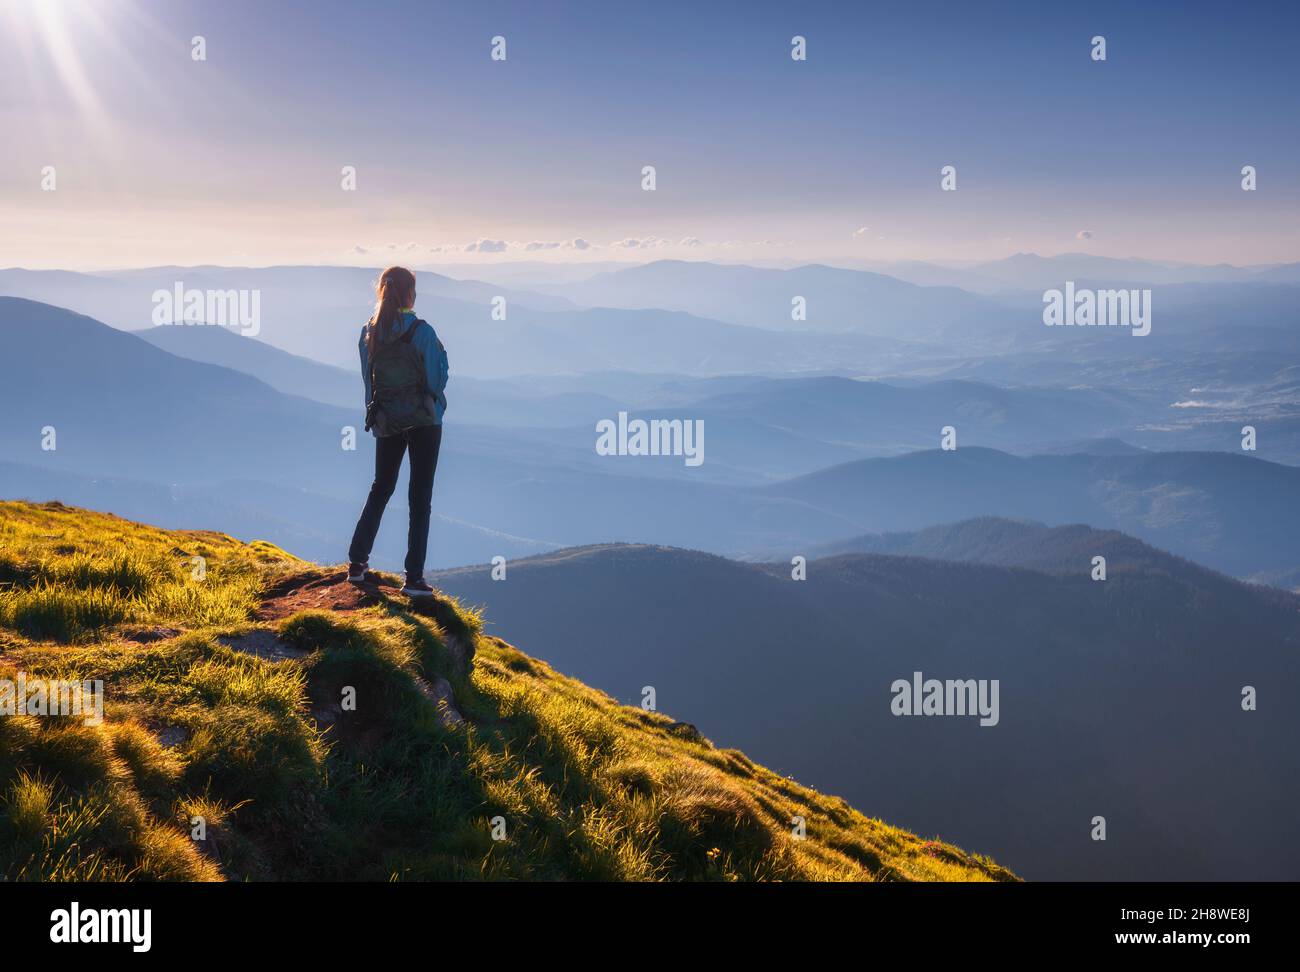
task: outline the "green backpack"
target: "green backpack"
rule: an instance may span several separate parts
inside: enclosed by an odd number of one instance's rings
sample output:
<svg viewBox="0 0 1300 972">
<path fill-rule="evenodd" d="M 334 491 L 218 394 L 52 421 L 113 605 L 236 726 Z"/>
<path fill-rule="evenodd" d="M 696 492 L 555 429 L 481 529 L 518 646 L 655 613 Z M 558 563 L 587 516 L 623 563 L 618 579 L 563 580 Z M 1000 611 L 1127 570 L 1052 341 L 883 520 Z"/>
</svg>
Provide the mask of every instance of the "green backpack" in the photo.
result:
<svg viewBox="0 0 1300 972">
<path fill-rule="evenodd" d="M 417 319 L 401 337 L 378 342 L 370 359 L 371 399 L 367 406 L 365 429 L 380 437 L 399 434 L 413 428 L 436 425 L 432 398 L 427 386 L 427 375 L 421 353 L 411 344 L 416 328 L 425 323 Z"/>
</svg>

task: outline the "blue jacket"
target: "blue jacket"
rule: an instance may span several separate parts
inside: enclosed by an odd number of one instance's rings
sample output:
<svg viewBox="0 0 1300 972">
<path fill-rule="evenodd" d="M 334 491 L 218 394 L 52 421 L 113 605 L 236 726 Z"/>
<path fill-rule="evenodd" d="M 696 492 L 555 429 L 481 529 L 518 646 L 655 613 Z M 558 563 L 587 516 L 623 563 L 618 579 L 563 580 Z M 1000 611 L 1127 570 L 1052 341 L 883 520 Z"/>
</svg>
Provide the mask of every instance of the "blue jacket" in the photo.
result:
<svg viewBox="0 0 1300 972">
<path fill-rule="evenodd" d="M 446 406 L 445 388 L 448 382 L 449 372 L 447 354 L 432 326 L 425 322 L 424 328 L 417 330 L 410 342 L 419 351 L 425 366 L 429 391 L 434 396 L 436 423 L 441 424 Z M 366 341 L 368 324 L 362 327 L 359 345 L 361 369 L 365 393 L 364 403 L 368 404 L 371 397 L 370 370 L 369 356 Z M 418 320 L 417 315 L 409 311 L 402 311 L 394 322 L 392 333 L 395 338 L 404 334 Z"/>
</svg>

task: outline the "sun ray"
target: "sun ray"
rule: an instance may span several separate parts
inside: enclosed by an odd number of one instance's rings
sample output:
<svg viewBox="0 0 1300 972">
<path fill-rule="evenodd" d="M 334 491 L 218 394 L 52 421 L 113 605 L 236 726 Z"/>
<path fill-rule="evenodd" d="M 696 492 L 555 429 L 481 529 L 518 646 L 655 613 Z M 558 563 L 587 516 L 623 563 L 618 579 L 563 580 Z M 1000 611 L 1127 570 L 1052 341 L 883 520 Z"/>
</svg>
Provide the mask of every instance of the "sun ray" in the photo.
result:
<svg viewBox="0 0 1300 972">
<path fill-rule="evenodd" d="M 88 75 L 71 32 L 71 27 L 77 18 L 91 19 L 94 15 L 89 4 L 76 0 L 37 0 L 29 5 L 41 38 L 53 65 L 67 92 L 80 111 L 94 118 L 102 114 L 102 106 L 94 85 Z"/>
</svg>

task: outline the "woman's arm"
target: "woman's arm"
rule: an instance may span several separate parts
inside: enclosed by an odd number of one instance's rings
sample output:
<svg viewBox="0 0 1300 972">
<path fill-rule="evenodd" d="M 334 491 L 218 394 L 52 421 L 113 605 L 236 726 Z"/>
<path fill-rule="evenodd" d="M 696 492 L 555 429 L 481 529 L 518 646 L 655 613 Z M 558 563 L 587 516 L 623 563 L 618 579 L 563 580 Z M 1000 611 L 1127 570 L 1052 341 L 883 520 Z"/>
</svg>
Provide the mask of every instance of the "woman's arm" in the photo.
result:
<svg viewBox="0 0 1300 972">
<path fill-rule="evenodd" d="M 366 337 L 367 326 L 362 326 L 359 344 L 360 363 L 365 395 L 363 404 L 368 407 L 371 399 L 371 391 L 369 359 Z"/>
</svg>

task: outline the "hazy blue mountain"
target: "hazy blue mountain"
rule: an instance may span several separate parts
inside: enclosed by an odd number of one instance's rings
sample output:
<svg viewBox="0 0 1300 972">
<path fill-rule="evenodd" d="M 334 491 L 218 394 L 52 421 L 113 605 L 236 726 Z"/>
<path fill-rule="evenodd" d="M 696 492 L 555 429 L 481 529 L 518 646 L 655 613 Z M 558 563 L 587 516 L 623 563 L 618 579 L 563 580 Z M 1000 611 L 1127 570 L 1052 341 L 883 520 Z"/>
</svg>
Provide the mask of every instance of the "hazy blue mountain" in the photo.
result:
<svg viewBox="0 0 1300 972">
<path fill-rule="evenodd" d="M 463 413 L 488 424 L 535 429 L 544 440 L 573 448 L 589 447 L 594 423 L 623 409 L 640 418 L 690 417 L 704 420 L 710 457 L 703 468 L 687 471 L 678 463 L 661 464 L 667 473 L 754 482 L 806 472 L 853 458 L 887 455 L 934 445 L 944 424 L 958 423 L 967 442 L 1021 451 L 1046 451 L 1065 438 L 1086 452 L 1143 451 L 1103 437 L 1107 431 L 1128 429 L 1149 422 L 1155 406 L 1150 395 L 1095 388 L 1003 388 L 968 381 L 861 381 L 832 376 L 781 379 L 742 375 L 711 379 L 660 376 L 657 380 L 598 374 L 563 378 L 468 383 Z"/>
<path fill-rule="evenodd" d="M 952 287 L 920 287 L 880 274 L 812 264 L 787 270 L 667 260 L 596 275 L 587 281 L 548 288 L 589 306 L 632 308 L 659 307 L 743 325 L 774 329 L 864 333 L 906 340 L 933 339 L 940 336 L 955 340 L 981 339 L 1006 328 L 1006 312 L 995 303 Z M 792 298 L 805 297 L 807 310 L 806 321 L 791 321 Z"/>
<path fill-rule="evenodd" d="M 1041 289 L 1007 291 L 998 295 L 1012 338 L 1003 359 L 1035 354 L 1047 357 L 1058 370 L 1076 358 L 1104 359 L 1121 368 L 1169 359 L 1184 360 L 1191 354 L 1261 352 L 1286 356 L 1291 362 L 1300 358 L 1300 316 L 1295 309 L 1300 298 L 1300 285 L 1277 283 L 1181 283 L 1157 284 L 1111 280 L 1107 278 L 1074 276 L 1047 282 Z M 1048 327 L 1043 324 L 1044 294 L 1048 289 L 1061 290 L 1069 279 L 1077 290 L 1149 290 L 1150 333 L 1136 338 L 1128 327 Z M 988 365 L 1001 364 L 989 355 Z"/>
<path fill-rule="evenodd" d="M 1269 282 L 1290 283 L 1300 283 L 1300 262 L 1294 262 L 1274 265 L 1262 268 L 1258 274 L 1258 280 Z"/>
<path fill-rule="evenodd" d="M 268 321 L 309 319 L 313 315 L 329 316 L 342 311 L 359 328 L 373 308 L 375 282 L 381 270 L 373 267 L 291 266 L 262 267 L 166 266 L 91 273 L 13 269 L 0 269 L 0 293 L 53 303 L 90 315 L 116 327 L 135 331 L 151 324 L 154 290 L 171 291 L 178 282 L 188 289 L 260 290 L 262 313 Z M 420 296 L 448 298 L 487 307 L 494 296 L 505 296 L 510 303 L 546 310 L 575 309 L 565 298 L 471 280 L 460 280 L 424 270 L 418 274 Z"/>
<path fill-rule="evenodd" d="M 27 362 L 0 387 L 0 407 L 8 418 L 0 429 L 0 445 L 10 462 L 94 477 L 210 489 L 243 478 L 264 484 L 239 497 L 245 507 L 333 536 L 349 532 L 371 479 L 373 447 L 361 427 L 361 409 L 336 408 L 283 394 L 238 371 L 176 357 L 138 337 L 65 310 L 14 298 L 0 298 L 0 336 L 17 361 Z M 799 503 L 693 480 L 667 482 L 649 475 L 640 458 L 596 456 L 594 425 L 582 439 L 564 447 L 521 431 L 460 424 L 446 432 L 435 493 L 437 510 L 450 519 L 501 535 L 504 549 L 526 542 L 533 548 L 625 538 L 720 546 L 757 541 L 787 543 L 808 535 L 825 541 L 849 531 L 847 521 Z M 389 552 L 401 546 L 402 481 L 385 526 Z M 303 502 L 301 490 L 343 502 L 326 508 Z M 343 449 L 345 426 L 356 430 L 357 449 Z M 55 429 L 55 449 L 41 448 L 46 427 Z M 452 552 L 435 548 L 433 562 L 447 564 Z M 682 464 L 680 456 L 658 461 Z"/>
<path fill-rule="evenodd" d="M 1048 256 L 1029 253 L 1017 253 L 1005 258 L 952 265 L 914 260 L 851 260 L 831 261 L 838 265 L 885 274 L 921 286 L 941 286 L 956 287 L 978 294 L 991 295 L 1028 288 L 1038 290 L 1058 286 L 1066 279 L 1099 279 L 1119 284 L 1234 283 L 1300 283 L 1300 263 L 1247 265 L 1237 266 L 1225 263 L 1209 265 L 1135 258 L 1115 258 L 1075 252 Z"/>
<path fill-rule="evenodd" d="M 1162 323 L 1172 318 L 1172 329 L 1185 345 L 1200 350 L 1221 350 L 1245 351 L 1257 348 L 1285 350 L 1295 355 L 1300 353 L 1300 286 L 1295 283 L 1255 282 L 1251 283 L 1225 282 L 1221 283 L 1186 283 L 1162 286 L 1153 293 L 1153 302 L 1158 299 Z"/>
<path fill-rule="evenodd" d="M 485 380 L 457 376 L 454 385 L 454 416 L 477 426 L 496 426 L 517 431 L 590 459 L 594 424 L 625 409 L 643 418 L 688 416 L 706 421 L 710 461 L 698 470 L 683 469 L 680 463 L 641 464 L 640 472 L 742 483 L 768 481 L 863 457 L 895 454 L 932 445 L 944 424 L 959 423 L 965 442 L 1021 452 L 1141 452 L 1106 433 L 1134 434 L 1159 414 L 1168 415 L 1160 446 L 1214 446 L 1207 429 L 1188 429 L 1186 439 L 1167 431 L 1175 423 L 1185 425 L 1186 410 L 1169 410 L 1168 403 L 1147 390 L 1123 391 L 1100 388 L 997 387 L 971 381 L 858 381 L 832 376 L 775 379 L 750 374 L 708 379 L 669 375 L 642 376 L 626 372 L 597 372 L 588 374 Z M 356 408 L 355 375 L 289 356 L 263 343 L 214 328 L 160 328 L 140 335 L 201 360 L 213 361 L 257 375 L 281 390 Z M 1267 436 L 1270 455 L 1279 440 L 1270 429 Z M 1216 444 L 1234 441 L 1235 432 Z"/>
<path fill-rule="evenodd" d="M 1257 455 L 1271 461 L 1300 465 L 1300 367 L 1273 352 L 1151 355 L 1129 359 L 1070 356 L 1061 361 L 1048 354 L 1001 357 L 985 361 L 966 359 L 957 364 L 869 381 L 850 380 L 834 375 L 777 378 L 743 374 L 711 378 L 609 372 L 556 376 L 538 375 L 496 382 L 458 384 L 458 395 L 467 396 L 462 414 L 489 424 L 560 429 L 552 441 L 586 442 L 591 423 L 618 411 L 673 412 L 709 419 L 721 433 L 730 421 L 773 430 L 774 441 L 792 434 L 839 450 L 844 458 L 888 455 L 932 446 L 944 424 L 959 427 L 963 443 L 990 446 L 1017 453 L 1139 453 L 1143 451 L 1222 451 L 1239 449 L 1244 424 L 1257 429 Z M 776 449 L 756 438 L 757 454 L 734 462 L 741 467 L 766 454 L 759 464 L 769 474 L 807 472 L 797 446 Z M 720 460 L 745 438 L 720 434 L 712 437 Z"/>
<path fill-rule="evenodd" d="M 281 392 L 350 409 L 357 409 L 364 400 L 363 384 L 356 366 L 350 370 L 328 365 L 283 351 L 257 339 L 220 326 L 181 325 L 148 328 L 131 333 L 177 356 L 229 368 L 255 377 Z"/>
<path fill-rule="evenodd" d="M 868 382 L 829 377 L 770 381 L 701 399 L 694 407 L 707 414 L 743 415 L 832 442 L 844 442 L 867 448 L 897 452 L 936 445 L 941 429 L 948 424 L 966 430 L 979 444 L 1009 448 L 1069 436 L 1097 435 L 1111 429 L 1122 428 L 1148 414 L 1145 401 L 1133 395 L 1096 389 L 1003 388 L 963 381 L 942 381 L 902 387 L 888 382 Z"/>
<path fill-rule="evenodd" d="M 1252 582 L 1272 586 L 1300 594 L 1300 568 L 1261 571 L 1245 578 Z"/>
<path fill-rule="evenodd" d="M 894 556 L 852 555 L 810 561 L 806 581 L 791 580 L 789 564 L 743 564 L 691 551 L 639 546 L 572 549 L 508 564 L 505 580 L 493 581 L 486 567 L 439 572 L 433 583 L 485 609 L 493 630 L 528 641 L 547 662 L 636 705 L 652 685 L 659 710 L 695 724 L 720 745 L 737 746 L 807 784 L 873 805 L 884 819 L 966 845 L 983 847 L 1029 879 L 1283 879 L 1300 866 L 1300 841 L 1290 823 L 1300 791 L 1293 746 L 1300 714 L 1284 701 L 1300 689 L 1300 597 L 1243 585 L 1120 537 L 1104 537 L 1113 549 L 1140 550 L 1142 558 L 1096 583 L 1085 560 L 1072 572 L 1052 572 Z M 890 685 L 918 671 L 933 679 L 999 679 L 999 723 L 982 728 L 974 718 L 893 717 Z M 1106 816 L 1109 840 L 1100 845 L 1088 839 L 1092 816 Z M 1241 711 L 1241 689 L 1259 688 L 1260 711 Z M 608 651 L 610 630 L 619 631 L 618 651 Z"/>
<path fill-rule="evenodd" d="M 643 464 L 651 472 L 740 483 L 757 483 L 808 472 L 857 458 L 891 455 L 934 446 L 944 425 L 959 425 L 967 443 L 1021 451 L 1040 451 L 1044 443 L 1098 436 L 1148 421 L 1152 411 L 1148 400 L 1135 395 L 1092 389 L 999 388 L 971 382 L 947 381 L 902 385 L 825 376 L 812 378 L 736 380 L 727 384 L 670 382 L 657 391 L 644 389 L 632 414 L 645 419 L 687 417 L 704 422 L 709 460 L 696 470 L 677 463 Z M 591 441 L 593 422 L 629 407 L 602 397 L 584 402 L 592 407 L 585 424 L 543 430 L 537 434 L 558 445 L 581 447 Z M 522 396 L 512 403 L 521 423 L 529 425 L 529 398 Z M 503 418 L 508 411 L 499 402 L 491 411 Z M 547 408 L 547 399 L 540 399 L 536 413 Z"/>
<path fill-rule="evenodd" d="M 654 309 L 634 310 L 597 309 L 569 312 L 510 311 L 507 321 L 487 321 L 481 308 L 467 309 L 421 298 L 419 311 L 435 324 L 451 355 L 454 369 L 458 361 L 467 373 L 480 377 L 627 369 L 653 373 L 671 372 L 685 375 L 817 371 L 897 357 L 906 351 L 905 345 L 888 339 L 859 334 L 807 335 L 790 331 L 779 332 L 738 326 L 675 311 Z"/>
<path fill-rule="evenodd" d="M 825 557 L 848 553 L 876 553 L 925 557 L 1073 574 L 1097 555 L 1105 556 L 1108 573 L 1148 569 L 1174 573 L 1184 578 L 1203 580 L 1213 572 L 1191 561 L 1168 554 L 1117 530 L 1100 530 L 1081 524 L 1052 527 L 1032 521 L 982 517 L 953 524 L 941 524 L 916 531 L 866 534 L 814 546 L 808 556 Z M 1243 580 L 1300 593 L 1300 567 L 1267 569 L 1241 575 Z"/>
<path fill-rule="evenodd" d="M 596 260 L 581 262 L 569 262 L 530 260 L 511 260 L 492 263 L 459 263 L 440 260 L 430 265 L 431 269 L 442 275 L 458 279 L 472 279 L 524 288 L 582 281 L 601 272 L 625 268 L 628 264 L 620 261 Z"/>
<path fill-rule="evenodd" d="M 66 310 L 16 298 L 0 297 L 0 330 L 10 366 L 0 390 L 0 406 L 7 419 L 0 426 L 0 445 L 9 460 L 74 471 L 169 482 L 200 482 L 225 480 L 244 463 L 264 477 L 331 478 L 356 465 L 340 447 L 340 428 L 357 414 L 279 393 L 265 383 L 237 371 L 177 357 L 136 336 Z M 42 448 L 45 427 L 56 430 L 55 449 Z"/>
<path fill-rule="evenodd" d="M 835 380 L 781 383 L 741 376 L 723 379 L 627 382 L 632 397 L 663 395 L 684 404 L 657 410 L 666 417 L 705 418 L 705 473 L 696 474 L 681 457 L 597 456 L 594 425 L 549 427 L 478 425 L 457 410 L 454 370 L 447 427 L 435 494 L 439 514 L 502 538 L 502 550 L 625 540 L 688 546 L 736 555 L 772 550 L 803 551 L 812 545 L 872 531 L 915 529 L 976 516 L 997 515 L 1116 528 L 1239 577 L 1295 569 L 1300 544 L 1292 511 L 1300 469 L 1222 453 L 1036 456 L 1025 460 L 969 444 L 982 426 L 992 435 L 1014 435 L 1018 420 L 1031 435 L 1076 428 L 1071 415 L 1126 410 L 1126 397 L 991 389 L 957 382 L 903 389 Z M 176 357 L 133 335 L 46 305 L 4 297 L 0 302 L 0 333 L 20 367 L 0 389 L 0 405 L 9 419 L 0 429 L 0 444 L 8 461 L 87 476 L 212 489 L 239 479 L 268 484 L 239 497 L 244 508 L 335 538 L 349 530 L 372 475 L 372 446 L 361 426 L 361 407 L 337 408 L 284 394 L 238 371 Z M 960 449 L 850 462 L 761 488 L 750 486 L 878 444 L 902 443 L 957 410 Z M 389 557 L 401 547 L 401 484 L 378 556 Z M 482 544 L 435 548 L 433 564 L 483 554 Z M 598 395 L 616 391 L 618 379 L 610 375 L 581 386 Z M 41 449 L 46 426 L 56 429 L 57 449 Z M 331 507 L 305 502 L 300 491 L 338 501 Z M 358 449 L 343 448 L 346 427 L 356 428 Z"/>
<path fill-rule="evenodd" d="M 1294 265 L 1275 266 L 1235 266 L 1228 264 L 1202 265 L 1131 258 L 1116 258 L 1076 252 L 1046 257 L 1031 253 L 1018 253 L 1002 259 L 978 263 L 964 270 L 971 281 L 994 281 L 1004 289 L 1059 287 L 1065 279 L 1085 279 L 1110 281 L 1116 284 L 1135 283 L 1161 284 L 1204 283 L 1243 283 L 1287 279 L 1287 267 L 1293 268 L 1289 280 L 1295 280 Z"/>
<path fill-rule="evenodd" d="M 1228 453 L 1152 453 L 1141 455 L 1080 455 L 1015 457 L 995 450 L 960 446 L 954 451 L 931 450 L 894 458 L 861 460 L 767 487 L 762 492 L 803 503 L 855 522 L 861 532 L 912 530 L 936 524 L 988 515 L 1039 520 L 1050 524 L 1087 523 L 1095 527 L 1120 529 L 1147 542 L 1235 576 L 1249 576 L 1262 570 L 1291 569 L 1300 561 L 1300 520 L 1293 511 L 1300 492 L 1300 469 Z"/>
<path fill-rule="evenodd" d="M 1177 341 L 1159 341 L 1140 353 L 1121 353 L 1123 347 L 1138 345 L 1145 339 L 1132 339 L 1108 349 L 1103 342 L 1086 345 L 1067 343 L 1035 352 L 993 357 L 954 356 L 917 365 L 906 373 L 929 380 L 939 377 L 959 378 L 1000 385 L 1091 388 L 1122 392 L 1145 402 L 1148 412 L 1130 428 L 1114 432 L 1125 441 L 1146 450 L 1216 450 L 1240 448 L 1243 425 L 1256 428 L 1258 456 L 1272 461 L 1300 465 L 1300 357 L 1274 349 L 1229 347 L 1221 350 L 1197 350 Z M 1033 451 L 1060 451 L 1061 441 L 1040 443 Z M 1095 451 L 1086 446 L 1075 451 Z M 894 375 L 891 382 L 904 380 Z"/>
<path fill-rule="evenodd" d="M 1150 451 L 1113 437 L 1100 437 L 1066 441 L 1049 446 L 1041 446 L 1036 451 L 1043 454 L 1075 454 L 1079 453 L 1094 455 L 1135 455 Z"/>
<path fill-rule="evenodd" d="M 591 374 L 551 376 L 534 375 L 510 379 L 480 379 L 457 374 L 455 381 L 456 413 L 471 419 L 475 425 L 533 427 L 587 425 L 622 408 L 659 403 L 665 396 L 660 391 L 692 381 L 680 376 L 597 371 Z M 355 410 L 362 402 L 362 383 L 355 363 L 345 369 L 287 353 L 265 342 L 222 327 L 178 326 L 151 328 L 130 332 L 178 356 L 230 368 L 260 379 L 278 391 Z M 627 394 L 634 388 L 644 389 L 634 394 Z"/>
<path fill-rule="evenodd" d="M 838 266 L 884 274 L 921 287 L 955 287 L 974 293 L 990 295 L 1006 289 L 1004 284 L 994 277 L 985 276 L 967 267 L 957 267 L 915 260 L 886 261 L 870 260 L 830 261 Z"/>
<path fill-rule="evenodd" d="M 929 527 L 918 531 L 867 534 L 816 546 L 809 553 L 817 558 L 857 553 L 886 554 L 1025 568 L 1072 576 L 1092 569 L 1092 557 L 1105 556 L 1108 576 L 1145 570 L 1165 572 L 1202 584 L 1229 584 L 1227 579 L 1213 571 L 1145 544 L 1136 538 L 1115 530 L 1098 530 L 1084 524 L 1050 527 L 1039 522 L 983 516 L 975 519 Z"/>
<path fill-rule="evenodd" d="M 810 335 L 742 327 L 671 311 L 598 309 L 565 311 L 536 311 L 520 305 L 507 305 L 507 320 L 491 320 L 491 306 L 422 293 L 417 304 L 418 313 L 434 326 L 448 350 L 453 374 L 484 378 L 626 369 L 646 372 L 703 375 L 745 372 L 795 372 L 859 367 L 869 363 L 902 358 L 908 349 L 903 343 L 865 335 Z M 358 312 L 335 309 L 308 314 L 296 307 L 282 317 L 266 317 L 261 337 L 275 346 L 327 363 L 347 368 L 355 367 L 357 338 L 371 310 L 367 307 Z"/>
<path fill-rule="evenodd" d="M 336 559 L 349 538 L 372 475 L 373 448 L 361 428 L 361 408 L 341 409 L 280 393 L 248 374 L 171 355 L 138 337 L 65 310 L 14 298 L 0 298 L 0 338 L 24 367 L 15 369 L 0 387 L 0 407 L 8 418 L 0 427 L 0 447 L 9 463 L 0 490 L 5 496 L 42 496 L 54 473 L 75 474 L 62 498 L 87 506 L 114 509 L 147 520 L 158 496 L 170 497 L 166 508 L 178 511 L 170 526 L 205 524 L 239 535 L 278 538 L 312 555 Z M 438 505 L 445 520 L 434 528 L 435 562 L 462 563 L 506 552 L 540 551 L 557 544 L 478 523 Z M 497 440 L 454 442 L 449 447 L 451 473 L 440 476 L 450 490 L 472 495 L 472 478 L 481 467 L 474 455 L 516 457 L 502 476 L 506 481 L 527 480 L 527 445 L 495 434 Z M 398 563 L 405 543 L 404 477 L 381 532 L 376 562 Z M 358 449 L 342 449 L 342 428 L 356 427 Z M 530 459 L 554 466 L 553 449 L 538 447 Z M 252 351 L 250 340 L 226 334 L 215 337 Z M 54 428 L 54 450 L 42 449 L 46 427 Z M 491 507 L 478 503 L 475 510 L 493 515 Z M 179 511 L 195 514 L 188 523 Z"/>
<path fill-rule="evenodd" d="M 900 377 L 868 383 L 829 376 L 777 380 L 750 374 L 707 380 L 678 375 L 637 375 L 625 371 L 487 380 L 466 377 L 457 365 L 485 340 L 481 335 L 463 347 L 459 337 L 444 329 L 456 352 L 455 414 L 477 425 L 560 429 L 549 441 L 587 448 L 593 423 L 625 409 L 657 414 L 676 408 L 710 420 L 716 460 L 698 476 L 742 483 L 797 474 L 855 458 L 893 454 L 932 445 L 938 428 L 958 422 L 968 442 L 1018 452 L 1107 452 L 1142 449 L 1222 449 L 1239 440 L 1243 423 L 1258 430 L 1260 455 L 1278 461 L 1300 463 L 1300 365 L 1286 365 L 1275 353 L 1144 357 L 1124 365 L 1110 358 L 1024 356 L 1023 367 L 999 357 L 996 367 L 963 368 L 964 373 L 984 373 L 1009 387 L 990 387 L 988 381 L 919 381 Z M 263 342 L 216 327 L 165 327 L 139 332 L 139 336 L 185 357 L 226 366 L 257 376 L 278 390 L 355 410 L 361 398 L 354 365 L 340 370 L 287 354 Z M 1074 387 L 1024 386 L 1023 380 L 1069 383 Z M 539 335 L 523 336 L 509 355 Z M 549 360 L 543 353 L 530 358 L 535 366 Z"/>
<path fill-rule="evenodd" d="M 900 356 L 906 343 L 858 334 L 810 336 L 791 332 L 777 334 L 663 310 L 578 309 L 563 298 L 420 273 L 417 311 L 434 325 L 449 351 L 453 373 L 489 378 L 515 375 L 620 369 L 687 374 L 805 371 L 859 367 Z M 257 338 L 280 349 L 321 362 L 350 369 L 356 366 L 356 344 L 360 329 L 372 312 L 374 269 L 320 267 L 228 268 L 214 267 L 162 268 L 96 275 L 43 271 L 0 270 L 0 292 L 57 304 L 133 332 L 150 326 L 155 289 L 170 290 L 177 281 L 198 290 L 257 290 L 261 296 Z M 493 320 L 493 297 L 506 297 L 506 320 Z"/>
</svg>

